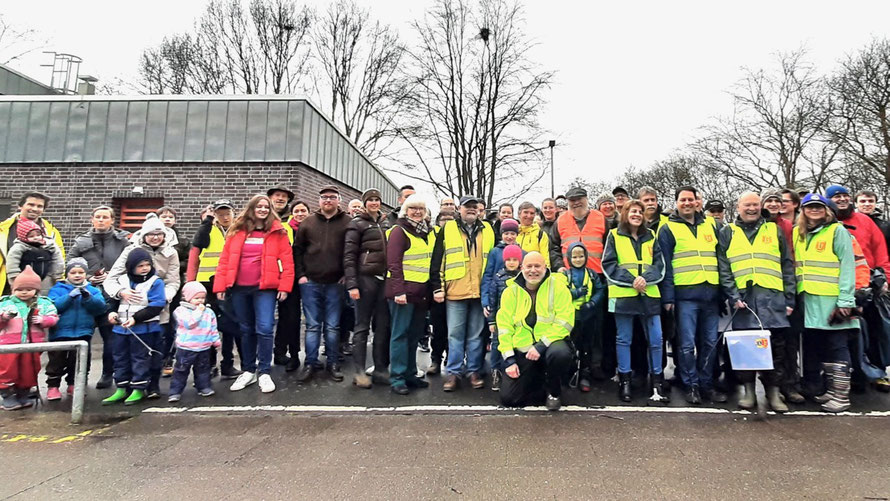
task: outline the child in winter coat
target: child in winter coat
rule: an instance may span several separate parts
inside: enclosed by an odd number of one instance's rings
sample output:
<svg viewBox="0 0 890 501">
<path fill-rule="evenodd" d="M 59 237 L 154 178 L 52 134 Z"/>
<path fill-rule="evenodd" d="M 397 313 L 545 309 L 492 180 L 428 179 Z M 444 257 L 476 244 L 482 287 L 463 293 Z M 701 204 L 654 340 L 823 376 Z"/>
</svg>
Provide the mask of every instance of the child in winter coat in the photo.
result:
<svg viewBox="0 0 890 501">
<path fill-rule="evenodd" d="M 84 258 L 76 257 L 70 259 L 66 268 L 66 280 L 57 283 L 49 290 L 49 296 L 59 313 L 59 321 L 49 334 L 49 341 L 73 341 L 82 340 L 89 343 L 96 326 L 95 317 L 106 312 L 106 303 L 102 292 L 87 281 L 88 264 Z M 67 385 L 67 393 L 72 396 L 77 357 L 76 351 L 54 351 L 48 353 L 48 363 L 46 367 L 47 385 L 47 401 L 61 400 L 60 384 L 64 375 Z M 87 372 L 89 372 L 90 362 L 88 357 L 87 362 Z"/>
<path fill-rule="evenodd" d="M 52 239 L 47 239 L 43 228 L 32 220 L 22 219 L 17 223 L 16 232 L 16 239 L 7 254 L 7 272 L 8 280 L 11 285 L 18 274 L 29 265 L 42 281 L 40 295 L 45 295 L 53 285 L 61 278 L 64 267 L 64 260 L 61 251 Z"/>
<path fill-rule="evenodd" d="M 123 401 L 125 405 L 131 405 L 143 400 L 149 381 L 150 373 L 151 353 L 161 332 L 159 317 L 167 304 L 164 290 L 165 284 L 155 273 L 151 255 L 143 248 L 134 248 L 129 254 L 126 260 L 126 273 L 117 279 L 119 290 L 116 297 L 121 298 L 118 310 L 109 314 L 108 321 L 113 324 L 114 342 L 113 352 L 114 360 L 114 378 L 117 388 L 114 394 L 103 400 L 103 406 Z"/>
<path fill-rule="evenodd" d="M 58 317 L 55 306 L 48 298 L 39 296 L 41 279 L 28 265 L 16 278 L 12 285 L 12 295 L 0 298 L 0 344 L 19 344 L 44 342 L 46 338 L 46 330 L 57 323 Z M 37 376 L 41 368 L 40 353 L 0 354 L 0 396 L 3 410 L 16 410 L 34 405 L 28 397 L 31 388 L 37 386 Z"/>
<path fill-rule="evenodd" d="M 487 288 L 488 297 L 486 299 L 490 312 L 488 319 L 489 329 L 491 333 L 491 346 L 490 363 L 492 371 L 492 382 L 491 387 L 493 391 L 499 391 L 501 377 L 500 373 L 503 369 L 504 360 L 498 348 L 498 338 L 496 326 L 496 317 L 500 304 L 500 299 L 510 280 L 514 279 L 520 273 L 520 265 L 525 252 L 518 245 L 512 244 L 504 247 L 502 253 L 503 265 Z"/>
<path fill-rule="evenodd" d="M 174 370 L 170 387 L 169 402 L 178 402 L 185 387 L 190 370 L 194 372 L 194 381 L 200 396 L 208 397 L 214 394 L 211 383 L 210 348 L 215 345 L 218 349 L 221 345 L 216 318 L 213 310 L 205 306 L 206 290 L 200 282 L 192 281 L 183 286 L 181 304 L 174 312 L 173 317 L 176 323 L 176 352 Z"/>
<path fill-rule="evenodd" d="M 588 259 L 588 251 L 582 242 L 575 242 L 569 246 L 570 264 L 570 269 L 565 270 L 576 311 L 574 326 L 570 336 L 579 353 L 580 361 L 580 370 L 578 376 L 578 388 L 583 392 L 589 392 L 591 388 L 591 372 L 593 368 L 600 368 L 602 360 L 594 360 L 594 355 L 598 353 L 602 357 L 602 349 L 595 351 L 594 346 L 602 346 L 602 322 L 600 311 L 605 299 L 606 285 L 595 271 L 586 267 Z"/>
</svg>

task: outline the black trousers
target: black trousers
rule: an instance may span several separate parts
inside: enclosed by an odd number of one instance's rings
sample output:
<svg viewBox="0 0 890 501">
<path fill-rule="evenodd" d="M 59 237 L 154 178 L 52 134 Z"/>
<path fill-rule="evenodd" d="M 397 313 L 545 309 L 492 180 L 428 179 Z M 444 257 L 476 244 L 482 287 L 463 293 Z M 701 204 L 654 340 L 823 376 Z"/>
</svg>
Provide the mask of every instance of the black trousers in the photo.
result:
<svg viewBox="0 0 890 501">
<path fill-rule="evenodd" d="M 373 276 L 359 276 L 359 286 L 360 298 L 357 303 L 353 340 L 353 360 L 356 374 L 364 373 L 367 362 L 367 340 L 370 332 L 373 318 L 374 331 L 372 355 L 375 371 L 382 372 L 386 370 L 390 363 L 390 312 L 384 293 L 384 281 Z"/>
<path fill-rule="evenodd" d="M 575 317 L 575 323 L 570 335 L 573 344 L 578 353 L 581 374 L 585 377 L 590 377 L 591 372 L 591 368 L 594 364 L 593 344 L 594 334 L 601 324 L 596 321 L 597 314 L 590 314 L 584 317 L 576 310 Z"/>
<path fill-rule="evenodd" d="M 431 347 L 430 357 L 433 364 L 437 363 L 441 364 L 447 350 L 448 338 L 447 320 L 445 303 L 430 302 L 430 323 L 432 328 Z"/>
<path fill-rule="evenodd" d="M 801 344 L 801 338 L 804 326 L 803 303 L 799 299 L 793 312 L 789 317 L 790 328 L 786 331 L 783 360 L 783 379 L 779 384 L 790 387 L 797 387 L 800 382 L 800 363 L 799 363 Z"/>
<path fill-rule="evenodd" d="M 737 379 L 741 384 L 754 382 L 755 372 L 759 373 L 762 382 L 765 387 L 772 386 L 780 386 L 785 380 L 785 363 L 784 359 L 786 352 L 786 343 L 787 339 L 790 335 L 791 330 L 787 328 L 781 329 L 769 329 L 770 333 L 770 337 L 771 351 L 773 360 L 774 370 L 770 371 L 753 371 L 749 370 L 739 371 L 734 371 Z"/>
<path fill-rule="evenodd" d="M 59 387 L 64 376 L 67 385 L 72 386 L 76 372 L 77 352 L 75 349 L 68 351 L 56 351 L 48 352 L 48 362 L 46 366 L 47 387 Z M 86 336 L 82 337 L 66 339 L 64 341 L 85 341 L 90 343 L 91 336 Z M 87 374 L 91 364 L 91 357 L 87 356 Z M 88 347 L 88 353 L 90 352 Z"/>
<path fill-rule="evenodd" d="M 215 294 L 208 293 L 206 304 L 213 310 L 217 317 L 217 326 L 220 333 L 222 358 L 221 369 L 230 369 L 234 367 L 234 352 L 236 348 L 240 355 L 241 352 L 241 341 L 240 328 L 234 316 L 234 311 L 228 296 L 225 302 L 220 302 Z M 211 347 L 210 352 L 210 364 L 212 368 L 216 365 L 218 356 L 216 347 Z M 208 291 L 212 291 L 212 283 L 202 283 Z"/>
<path fill-rule="evenodd" d="M 562 381 L 571 370 L 572 362 L 574 357 L 572 349 L 565 340 L 560 340 L 551 344 L 542 357 L 535 361 L 528 360 L 524 353 L 517 351 L 515 357 L 520 373 L 518 378 L 514 378 L 504 375 L 499 392 L 502 405 L 509 407 L 518 407 L 541 402 L 546 398 L 547 394 L 557 397 L 561 396 L 561 387 Z"/>
<path fill-rule="evenodd" d="M 299 357 L 300 347 L 300 340 L 302 317 L 301 299 L 299 286 L 295 284 L 294 289 L 288 296 L 285 301 L 278 303 L 278 322 L 274 339 L 274 356 L 278 357 L 290 355 L 292 357 Z"/>
<path fill-rule="evenodd" d="M 114 337 L 112 330 L 113 326 L 107 323 L 105 318 L 107 314 L 104 314 L 97 317 L 98 329 L 103 342 L 102 351 L 102 372 L 103 376 L 112 376 L 114 369 L 113 347 Z"/>
</svg>

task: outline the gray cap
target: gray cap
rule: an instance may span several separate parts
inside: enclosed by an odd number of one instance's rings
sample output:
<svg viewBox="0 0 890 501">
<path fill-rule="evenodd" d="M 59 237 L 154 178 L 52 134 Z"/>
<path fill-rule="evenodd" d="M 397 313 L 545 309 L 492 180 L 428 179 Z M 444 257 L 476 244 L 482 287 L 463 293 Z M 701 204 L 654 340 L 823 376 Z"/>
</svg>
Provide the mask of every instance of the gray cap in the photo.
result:
<svg viewBox="0 0 890 501">
<path fill-rule="evenodd" d="M 572 187 L 566 192 L 565 197 L 568 199 L 588 197 L 588 193 L 584 188 L 580 187 Z"/>
<path fill-rule="evenodd" d="M 472 204 L 477 204 L 482 202 L 479 198 L 472 196 L 464 196 L 460 198 L 460 202 L 459 202 L 461 206 Z"/>
<path fill-rule="evenodd" d="M 214 210 L 218 210 L 222 208 L 228 208 L 233 209 L 234 207 L 233 203 L 227 199 L 221 199 L 215 201 L 212 205 Z"/>
</svg>

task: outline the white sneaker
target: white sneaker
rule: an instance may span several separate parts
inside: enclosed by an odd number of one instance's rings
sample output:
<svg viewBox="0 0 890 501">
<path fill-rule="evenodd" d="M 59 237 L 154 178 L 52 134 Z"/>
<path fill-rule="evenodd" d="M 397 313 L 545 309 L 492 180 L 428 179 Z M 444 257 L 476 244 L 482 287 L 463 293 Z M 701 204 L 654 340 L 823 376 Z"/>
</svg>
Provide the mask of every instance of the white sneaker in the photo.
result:
<svg viewBox="0 0 890 501">
<path fill-rule="evenodd" d="M 270 375 L 266 374 L 259 375 L 259 385 L 261 392 L 265 393 L 269 393 L 274 392 L 276 388 L 274 383 Z"/>
<path fill-rule="evenodd" d="M 243 372 L 235 381 L 230 388 L 231 391 L 239 391 L 243 389 L 248 386 L 257 382 L 257 377 L 255 373 L 247 372 Z"/>
</svg>

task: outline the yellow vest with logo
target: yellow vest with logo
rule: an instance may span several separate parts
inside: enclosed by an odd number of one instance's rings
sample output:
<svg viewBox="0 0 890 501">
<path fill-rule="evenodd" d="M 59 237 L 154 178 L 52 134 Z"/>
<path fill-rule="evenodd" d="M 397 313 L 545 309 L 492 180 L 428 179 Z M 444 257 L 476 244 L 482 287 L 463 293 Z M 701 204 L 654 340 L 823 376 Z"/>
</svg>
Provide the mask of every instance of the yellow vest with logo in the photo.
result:
<svg viewBox="0 0 890 501">
<path fill-rule="evenodd" d="M 426 240 L 418 237 L 403 229 L 403 231 L 410 242 L 410 247 L 405 252 L 402 259 L 402 270 L 405 281 L 420 283 L 424 283 L 429 282 L 431 262 L 431 258 L 435 240 L 435 236 L 432 231 L 428 235 Z M 391 228 L 387 230 L 387 238 L 393 229 Z M 392 275 L 388 272 L 387 277 Z"/>
<path fill-rule="evenodd" d="M 444 281 L 458 280 L 466 275 L 470 256 L 468 252 L 464 233 L 459 229 L 457 221 L 449 221 L 444 227 L 444 274 Z M 482 270 L 486 268 L 489 253 L 493 247 L 495 238 L 493 230 L 489 223 L 483 221 L 482 236 L 482 245 L 480 249 L 482 256 Z"/>
<path fill-rule="evenodd" d="M 196 276 L 196 281 L 207 283 L 215 275 L 220 256 L 225 243 L 225 237 L 221 229 L 217 226 L 213 225 L 210 232 L 210 243 L 208 247 L 202 250 L 199 256 L 199 265 L 198 272 Z"/>
<path fill-rule="evenodd" d="M 746 289 L 749 281 L 758 286 L 780 292 L 784 290 L 781 263 L 781 254 L 779 245 L 778 226 L 772 222 L 765 222 L 760 227 L 754 239 L 753 243 L 749 241 L 742 228 L 734 223 L 728 224 L 733 233 L 726 255 L 738 289 Z"/>
<path fill-rule="evenodd" d="M 820 296 L 838 296 L 840 292 L 839 286 L 840 270 L 840 259 L 834 254 L 833 245 L 837 223 L 833 223 L 824 227 L 812 237 L 807 244 L 805 235 L 803 239 L 795 229 L 794 251 L 795 255 L 795 272 L 797 279 L 797 291 Z"/>
<path fill-rule="evenodd" d="M 672 263 L 674 278 L 674 285 L 680 286 L 687 285 L 696 285 L 706 283 L 715 285 L 719 283 L 716 252 L 717 239 L 714 226 L 707 222 L 703 222 L 698 225 L 696 235 L 693 235 L 687 224 L 673 221 L 667 223 L 675 239 L 675 245 Z"/>
<path fill-rule="evenodd" d="M 649 231 L 653 238 L 641 243 L 641 258 L 637 257 L 631 238 L 625 235 L 619 235 L 617 228 L 610 231 L 615 247 L 619 268 L 625 269 L 635 277 L 639 276 L 652 267 L 653 260 L 655 239 L 654 233 L 650 230 Z M 639 295 L 638 291 L 632 287 L 628 287 L 610 284 L 608 292 L 610 298 L 616 298 L 635 297 Z M 646 297 L 660 298 L 660 292 L 657 285 L 646 285 L 645 292 Z"/>
</svg>

